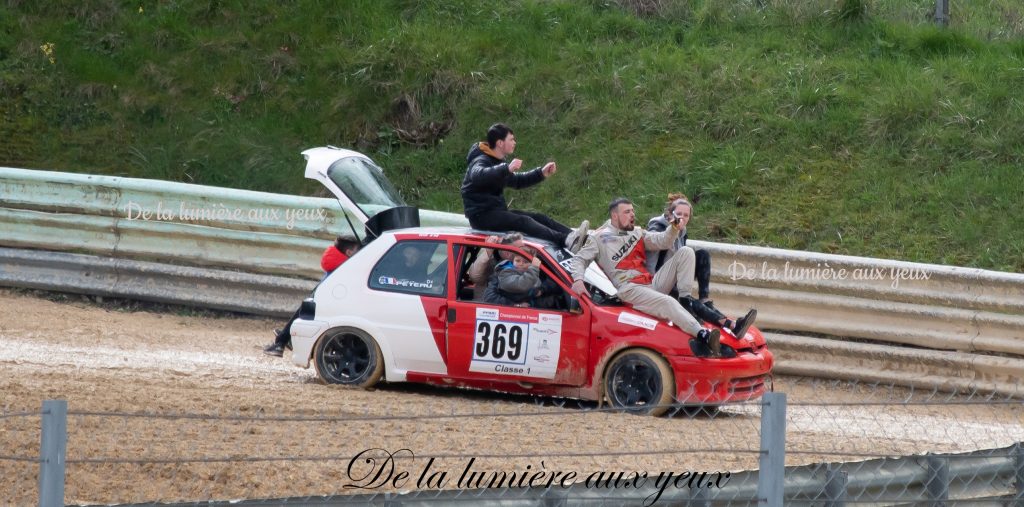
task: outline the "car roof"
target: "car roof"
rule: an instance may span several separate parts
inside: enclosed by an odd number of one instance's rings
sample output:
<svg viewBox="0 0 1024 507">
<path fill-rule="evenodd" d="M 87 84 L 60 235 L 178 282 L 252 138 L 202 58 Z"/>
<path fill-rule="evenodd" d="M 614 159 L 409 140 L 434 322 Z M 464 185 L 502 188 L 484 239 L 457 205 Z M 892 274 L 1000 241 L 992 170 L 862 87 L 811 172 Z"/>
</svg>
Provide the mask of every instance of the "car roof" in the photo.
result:
<svg viewBox="0 0 1024 507">
<path fill-rule="evenodd" d="M 401 229 L 397 229 L 386 231 L 382 235 L 392 234 L 395 235 L 438 235 L 446 238 L 450 237 L 461 237 L 478 236 L 482 239 L 492 235 L 501 237 L 509 232 L 483 231 L 465 227 L 426 226 L 428 227 L 417 227 Z M 549 241 L 530 236 L 523 235 L 524 241 L 545 247 L 555 247 L 554 243 Z"/>
</svg>

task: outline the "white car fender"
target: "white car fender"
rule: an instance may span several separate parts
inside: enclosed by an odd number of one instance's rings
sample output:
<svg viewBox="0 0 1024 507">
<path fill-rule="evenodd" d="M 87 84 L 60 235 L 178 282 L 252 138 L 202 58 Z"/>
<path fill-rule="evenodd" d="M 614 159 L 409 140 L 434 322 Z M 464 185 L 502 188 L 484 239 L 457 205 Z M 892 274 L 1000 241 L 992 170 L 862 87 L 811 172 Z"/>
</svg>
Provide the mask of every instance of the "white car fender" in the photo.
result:
<svg viewBox="0 0 1024 507">
<path fill-rule="evenodd" d="M 393 382 L 406 381 L 406 370 L 401 370 L 396 367 L 394 353 L 388 340 L 379 338 L 385 336 L 383 330 L 369 320 L 348 314 L 339 318 L 331 319 L 326 328 L 312 343 L 317 343 L 326 331 L 342 327 L 350 327 L 362 330 L 372 337 L 380 349 L 384 360 L 386 380 Z M 307 356 L 307 361 L 312 357 L 312 346 Z"/>
<path fill-rule="evenodd" d="M 319 338 L 328 328 L 326 322 L 313 320 L 297 320 L 293 321 L 290 328 L 292 337 L 291 342 L 293 350 L 291 358 L 292 363 L 303 368 L 308 368 L 314 344 Z"/>
</svg>

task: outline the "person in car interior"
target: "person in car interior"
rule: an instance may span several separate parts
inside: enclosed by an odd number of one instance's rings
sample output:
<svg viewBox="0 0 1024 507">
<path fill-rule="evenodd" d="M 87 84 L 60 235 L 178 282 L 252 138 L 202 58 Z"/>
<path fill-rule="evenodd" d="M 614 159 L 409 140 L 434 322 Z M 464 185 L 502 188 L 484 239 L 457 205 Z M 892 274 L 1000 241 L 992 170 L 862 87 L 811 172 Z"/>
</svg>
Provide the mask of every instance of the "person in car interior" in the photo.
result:
<svg viewBox="0 0 1024 507">
<path fill-rule="evenodd" d="M 482 248 L 474 261 L 467 270 L 467 275 L 474 285 L 474 300 L 483 302 L 488 284 L 496 266 L 500 261 L 509 259 L 509 252 L 504 250 L 497 250 L 490 248 Z M 522 248 L 524 244 L 522 233 L 512 232 L 499 237 L 492 235 L 485 238 L 485 243 L 493 244 L 498 243 Z"/>
<path fill-rule="evenodd" d="M 495 268 L 494 273 L 487 286 L 484 299 L 485 303 L 523 307 L 552 308 L 555 302 L 554 297 L 559 289 L 553 281 L 542 281 L 540 267 L 542 263 L 540 256 L 527 247 L 523 250 L 532 255 L 532 260 L 519 253 L 509 253 L 511 259 L 501 261 Z"/>
</svg>

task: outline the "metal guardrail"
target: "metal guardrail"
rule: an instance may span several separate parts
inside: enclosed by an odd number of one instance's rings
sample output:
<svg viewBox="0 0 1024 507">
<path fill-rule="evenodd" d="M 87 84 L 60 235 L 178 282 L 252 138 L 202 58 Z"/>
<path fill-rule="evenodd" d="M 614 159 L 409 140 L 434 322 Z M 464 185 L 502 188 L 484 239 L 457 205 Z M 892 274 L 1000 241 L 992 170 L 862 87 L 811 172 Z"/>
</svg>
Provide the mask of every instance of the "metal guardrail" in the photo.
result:
<svg viewBox="0 0 1024 507">
<path fill-rule="evenodd" d="M 335 199 L 304 197 L 152 180 L 6 168 L 0 167 L 0 246 L 80 253 L 247 271 L 319 279 L 319 256 L 337 234 L 353 232 L 348 223 L 359 224 L 353 217 L 347 217 Z M 467 225 L 466 219 L 460 215 L 423 210 L 419 214 L 424 225 Z"/>
<path fill-rule="evenodd" d="M 337 201 L 149 180 L 0 168 L 0 247 L 7 247 L 0 284 L 112 295 L 273 315 L 284 315 L 312 285 L 299 283 L 295 288 L 272 276 L 319 279 L 318 257 L 335 234 L 350 230 Z M 949 379 L 948 385 L 985 385 L 999 389 L 1007 378 L 1024 376 L 1024 274 L 866 258 L 692 241 L 692 246 L 709 250 L 713 260 L 713 296 L 717 306 L 734 315 L 758 307 L 760 328 L 833 337 L 779 339 L 777 372 L 912 382 L 907 373 Z M 99 257 L 204 268 L 210 271 L 168 269 L 159 283 L 153 282 L 154 265 L 110 264 L 83 256 L 34 261 L 31 253 L 15 253 L 12 248 L 95 255 Z M 919 357 L 904 347 L 884 346 L 879 352 L 848 344 L 848 338 L 969 354 Z M 423 225 L 467 225 L 463 216 L 421 209 Z M 226 270 L 254 273 L 249 282 L 223 282 Z M 97 270 L 104 265 L 103 284 L 74 273 L 84 268 Z M 207 297 L 181 290 L 180 285 L 222 293 Z M 174 276 L 185 277 L 183 284 L 170 281 Z M 195 210 L 210 210 L 205 217 Z"/>
<path fill-rule="evenodd" d="M 769 332 L 765 335 L 777 360 L 774 371 L 779 374 L 861 381 L 869 383 L 895 384 L 926 389 L 939 389 L 952 392 L 971 392 L 975 390 L 1021 396 L 1020 378 L 1024 378 L 1024 358 L 996 356 L 954 351 L 945 351 L 856 342 L 845 340 L 791 335 Z"/>
<path fill-rule="evenodd" d="M 998 313 L 1024 314 L 1024 275 L 972 268 L 769 248 L 723 244 L 695 240 L 688 243 L 695 247 L 709 250 L 714 261 L 713 276 L 718 281 L 753 287 L 782 289 L 792 291 L 827 294 L 915 304 L 945 306 Z"/>
<path fill-rule="evenodd" d="M 161 303 L 184 305 L 280 317 L 291 317 L 301 300 L 309 295 L 317 282 L 305 279 L 123 259 L 59 252 L 35 251 L 0 247 L 0 284 L 20 287 L 113 297 L 121 297 Z"/>
<path fill-rule="evenodd" d="M 927 348 L 1005 354 L 1024 356 L 1024 275 L 966 268 L 754 247 L 742 247 L 694 241 L 693 246 L 709 250 L 712 254 L 716 301 L 735 311 L 744 310 L 746 301 L 756 300 L 759 310 L 759 327 L 875 340 Z"/>
</svg>

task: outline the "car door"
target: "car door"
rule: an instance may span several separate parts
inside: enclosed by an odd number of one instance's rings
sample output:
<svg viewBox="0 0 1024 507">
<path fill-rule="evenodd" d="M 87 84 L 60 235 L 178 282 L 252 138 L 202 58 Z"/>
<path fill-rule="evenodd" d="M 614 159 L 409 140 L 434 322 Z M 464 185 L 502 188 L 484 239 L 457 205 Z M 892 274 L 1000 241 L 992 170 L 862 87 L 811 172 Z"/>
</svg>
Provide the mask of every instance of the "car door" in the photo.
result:
<svg viewBox="0 0 1024 507">
<path fill-rule="evenodd" d="M 452 290 L 454 297 L 449 301 L 446 340 L 449 377 L 514 382 L 518 381 L 537 382 L 577 386 L 585 383 L 589 348 L 591 311 L 585 307 L 580 314 L 562 310 L 497 305 L 458 296 L 473 293 L 466 290 Z M 479 243 L 475 245 L 464 244 L 457 248 L 460 258 L 455 265 L 466 269 L 468 255 L 480 248 Z M 549 277 L 553 276 L 552 268 L 557 265 L 546 259 L 542 271 Z M 561 291 L 567 289 L 563 280 L 558 280 Z"/>
<path fill-rule="evenodd" d="M 449 281 L 449 244 L 443 239 L 430 234 L 403 234 L 397 236 L 398 241 L 383 254 L 370 271 L 367 281 L 369 293 L 367 300 L 373 302 L 359 309 L 360 316 L 374 323 L 388 342 L 392 362 L 398 371 L 438 374 L 446 374 L 446 360 L 444 353 L 445 320 Z"/>
</svg>

